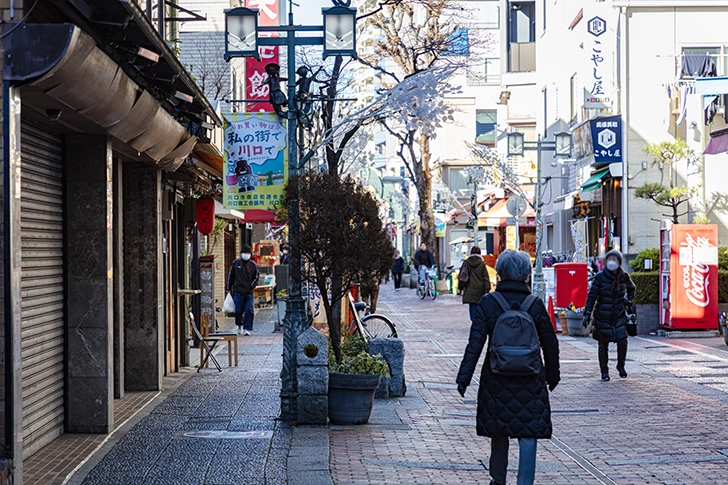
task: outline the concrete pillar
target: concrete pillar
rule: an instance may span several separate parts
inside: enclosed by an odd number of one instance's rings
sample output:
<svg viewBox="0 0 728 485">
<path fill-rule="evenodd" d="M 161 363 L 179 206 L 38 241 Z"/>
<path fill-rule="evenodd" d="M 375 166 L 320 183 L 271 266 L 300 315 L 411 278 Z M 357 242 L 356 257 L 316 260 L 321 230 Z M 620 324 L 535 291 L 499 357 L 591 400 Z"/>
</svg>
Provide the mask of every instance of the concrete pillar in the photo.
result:
<svg viewBox="0 0 728 485">
<path fill-rule="evenodd" d="M 113 353 L 114 383 L 114 398 L 119 399 L 124 396 L 124 286 L 123 243 L 123 217 L 122 212 L 123 190 L 122 170 L 123 164 L 121 160 L 116 158 L 113 163 L 113 202 L 114 206 L 113 217 L 113 272 L 114 276 L 113 285 L 114 318 L 113 325 L 114 344 Z"/>
<path fill-rule="evenodd" d="M 113 200 L 111 196 L 112 152 L 110 138 L 106 136 L 84 135 L 66 136 L 66 163 L 65 198 L 66 237 L 67 325 L 67 347 L 68 351 L 66 429 L 72 433 L 110 433 L 113 429 L 113 265 L 112 212 Z"/>
<path fill-rule="evenodd" d="M 123 200 L 122 215 L 123 219 L 124 273 L 124 331 L 125 391 L 152 391 L 161 389 L 164 370 L 164 311 L 162 233 L 161 220 L 161 170 L 137 162 L 124 163 L 123 172 Z"/>
</svg>

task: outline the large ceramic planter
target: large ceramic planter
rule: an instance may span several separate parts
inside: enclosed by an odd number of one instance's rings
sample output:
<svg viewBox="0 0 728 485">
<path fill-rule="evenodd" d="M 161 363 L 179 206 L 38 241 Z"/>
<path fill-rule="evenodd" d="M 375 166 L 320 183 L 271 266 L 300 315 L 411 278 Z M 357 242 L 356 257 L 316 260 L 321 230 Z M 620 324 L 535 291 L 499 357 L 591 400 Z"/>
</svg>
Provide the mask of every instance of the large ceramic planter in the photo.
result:
<svg viewBox="0 0 728 485">
<path fill-rule="evenodd" d="M 583 319 L 583 315 L 572 316 L 566 315 L 568 334 L 572 336 L 584 336 L 588 335 L 588 329 L 589 328 L 585 329 L 582 324 Z"/>
<path fill-rule="evenodd" d="M 719 330 L 722 334 L 724 339 L 725 344 L 728 345 L 728 321 L 726 320 L 721 319 L 719 322 Z"/>
<path fill-rule="evenodd" d="M 558 316 L 560 323 L 561 331 L 562 335 L 568 335 L 569 331 L 568 333 L 567 322 L 566 317 L 560 314 Z"/>
<path fill-rule="evenodd" d="M 330 423 L 343 425 L 364 424 L 369 420 L 372 409 L 376 390 L 379 386 L 381 376 L 368 374 L 362 375 L 335 373 L 329 373 L 328 410 Z"/>
</svg>

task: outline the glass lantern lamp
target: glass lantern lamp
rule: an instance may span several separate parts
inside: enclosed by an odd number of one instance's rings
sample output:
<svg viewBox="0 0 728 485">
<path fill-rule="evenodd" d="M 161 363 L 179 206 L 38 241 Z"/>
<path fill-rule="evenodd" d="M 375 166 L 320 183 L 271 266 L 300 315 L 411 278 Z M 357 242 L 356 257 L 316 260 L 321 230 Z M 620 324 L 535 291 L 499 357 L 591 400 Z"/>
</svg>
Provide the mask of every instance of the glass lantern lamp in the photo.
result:
<svg viewBox="0 0 728 485">
<path fill-rule="evenodd" d="M 357 58 L 356 47 L 356 9 L 342 6 L 336 6 L 322 9 L 324 34 L 323 49 L 323 58 L 339 55 Z"/>
<path fill-rule="evenodd" d="M 258 40 L 258 9 L 251 9 L 243 7 L 225 10 L 225 57 L 226 61 L 234 57 L 253 57 L 259 59 Z"/>
</svg>

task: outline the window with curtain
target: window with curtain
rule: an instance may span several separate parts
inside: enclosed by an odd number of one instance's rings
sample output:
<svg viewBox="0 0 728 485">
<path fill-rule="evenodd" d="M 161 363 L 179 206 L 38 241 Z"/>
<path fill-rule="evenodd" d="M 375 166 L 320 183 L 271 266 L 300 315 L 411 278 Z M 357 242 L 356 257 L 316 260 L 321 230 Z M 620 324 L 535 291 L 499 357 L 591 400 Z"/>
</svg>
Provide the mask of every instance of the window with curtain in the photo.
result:
<svg viewBox="0 0 728 485">
<path fill-rule="evenodd" d="M 476 109 L 476 143 L 494 146 L 497 138 L 496 128 L 497 126 L 497 110 L 493 109 Z"/>
</svg>

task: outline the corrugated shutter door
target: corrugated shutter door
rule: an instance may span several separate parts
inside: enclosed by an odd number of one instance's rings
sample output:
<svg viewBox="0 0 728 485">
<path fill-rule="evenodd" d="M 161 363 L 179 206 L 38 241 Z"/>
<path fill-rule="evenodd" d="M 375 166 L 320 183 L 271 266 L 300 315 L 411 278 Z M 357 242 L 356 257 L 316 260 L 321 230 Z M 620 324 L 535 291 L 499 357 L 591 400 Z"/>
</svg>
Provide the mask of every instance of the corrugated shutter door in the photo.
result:
<svg viewBox="0 0 728 485">
<path fill-rule="evenodd" d="M 62 137 L 23 120 L 21 124 L 21 250 L 22 264 L 21 285 L 22 355 L 22 415 L 24 456 L 29 456 L 60 435 L 64 428 L 64 312 L 63 239 Z"/>
</svg>

